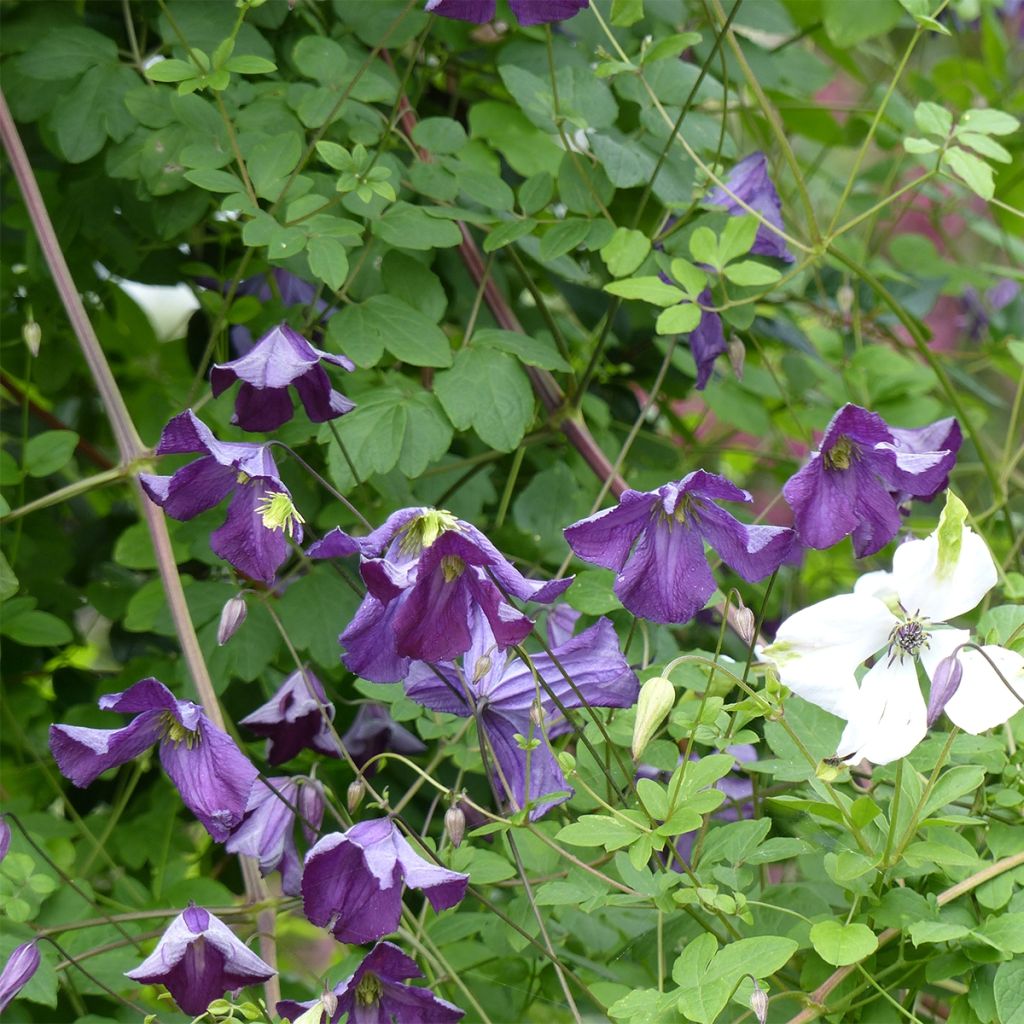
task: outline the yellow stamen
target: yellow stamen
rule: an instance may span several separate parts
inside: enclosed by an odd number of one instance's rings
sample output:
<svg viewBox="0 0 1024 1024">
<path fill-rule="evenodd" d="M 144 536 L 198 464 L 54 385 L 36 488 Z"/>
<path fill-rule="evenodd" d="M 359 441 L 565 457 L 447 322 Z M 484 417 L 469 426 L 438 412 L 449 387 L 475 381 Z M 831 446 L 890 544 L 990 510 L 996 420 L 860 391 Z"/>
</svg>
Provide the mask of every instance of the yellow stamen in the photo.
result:
<svg viewBox="0 0 1024 1024">
<path fill-rule="evenodd" d="M 289 495 L 283 492 L 274 492 L 262 498 L 256 508 L 256 512 L 260 515 L 264 526 L 270 530 L 280 529 L 289 536 L 295 535 L 297 525 L 304 523 L 304 519 L 295 507 Z"/>
</svg>

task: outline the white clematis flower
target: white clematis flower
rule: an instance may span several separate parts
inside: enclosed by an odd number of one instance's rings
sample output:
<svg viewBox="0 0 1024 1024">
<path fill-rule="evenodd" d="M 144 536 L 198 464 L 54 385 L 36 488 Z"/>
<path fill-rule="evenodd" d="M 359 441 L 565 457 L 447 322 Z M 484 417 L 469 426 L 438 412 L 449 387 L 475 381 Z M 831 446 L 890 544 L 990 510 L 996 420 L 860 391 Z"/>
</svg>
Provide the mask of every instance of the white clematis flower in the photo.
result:
<svg viewBox="0 0 1024 1024">
<path fill-rule="evenodd" d="M 782 682 L 798 695 L 847 721 L 836 755 L 855 764 L 863 759 L 883 765 L 909 753 L 927 734 L 928 713 L 918 680 L 918 663 L 932 682 L 938 673 L 939 690 L 946 690 L 949 664 L 939 673 L 940 663 L 972 639 L 969 630 L 946 627 L 945 621 L 974 609 L 997 580 L 996 568 L 984 541 L 964 524 L 967 509 L 951 493 L 937 529 L 927 539 L 904 542 L 895 552 L 892 573 L 874 572 L 859 578 L 852 594 L 833 597 L 800 611 L 781 624 L 774 643 L 761 652 L 762 659 L 775 665 Z M 956 655 L 963 674 L 953 695 L 945 698 L 944 712 L 959 727 L 975 735 L 1006 721 L 1024 706 L 1024 657 L 996 645 L 961 651 Z M 875 662 L 858 682 L 855 672 L 872 655 Z M 1010 691 L 993 668 L 993 662 L 1016 693 Z"/>
</svg>

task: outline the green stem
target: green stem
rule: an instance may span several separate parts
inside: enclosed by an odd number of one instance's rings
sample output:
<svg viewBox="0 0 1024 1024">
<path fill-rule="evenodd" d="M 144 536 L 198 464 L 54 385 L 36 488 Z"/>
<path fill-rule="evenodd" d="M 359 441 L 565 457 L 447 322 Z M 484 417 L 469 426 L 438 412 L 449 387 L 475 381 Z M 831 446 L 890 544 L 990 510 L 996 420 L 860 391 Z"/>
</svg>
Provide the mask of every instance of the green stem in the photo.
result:
<svg viewBox="0 0 1024 1024">
<path fill-rule="evenodd" d="M 64 502 L 95 489 L 105 486 L 132 476 L 137 471 L 134 466 L 118 466 L 74 482 L 12 510 L 2 519 L 6 523 L 41 510 Z"/>
</svg>

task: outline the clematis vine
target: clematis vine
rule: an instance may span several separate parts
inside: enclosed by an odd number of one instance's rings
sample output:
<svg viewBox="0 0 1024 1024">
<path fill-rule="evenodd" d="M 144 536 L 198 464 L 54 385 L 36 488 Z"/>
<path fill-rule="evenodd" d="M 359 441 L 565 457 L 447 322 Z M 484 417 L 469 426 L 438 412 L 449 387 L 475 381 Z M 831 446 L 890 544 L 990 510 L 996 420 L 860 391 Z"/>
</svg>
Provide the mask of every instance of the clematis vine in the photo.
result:
<svg viewBox="0 0 1024 1024">
<path fill-rule="evenodd" d="M 293 409 L 288 388 L 293 385 L 311 421 L 319 423 L 339 417 L 355 408 L 354 403 L 332 387 L 323 362 L 354 371 L 355 365 L 347 357 L 326 352 L 316 348 L 289 325 L 282 323 L 266 333 L 249 352 L 239 358 L 212 368 L 210 378 L 213 395 L 217 397 L 237 381 L 241 382 L 231 422 L 250 432 L 267 432 L 275 430 L 293 417 Z"/>
<path fill-rule="evenodd" d="M 407 676 L 412 660 L 445 661 L 454 659 L 470 648 L 472 612 L 479 610 L 488 621 L 500 650 L 523 641 L 533 627 L 533 621 L 506 601 L 503 591 L 522 600 L 548 603 L 560 595 L 572 582 L 572 578 L 545 582 L 526 579 L 477 528 L 446 511 L 413 506 L 394 513 L 380 528 L 358 539 L 336 528 L 309 549 L 311 559 L 360 554 L 360 572 L 369 590 L 352 621 L 339 638 L 346 651 L 342 661 L 354 674 L 376 682 L 396 682 Z"/>
<path fill-rule="evenodd" d="M 521 25 L 528 26 L 570 19 L 589 6 L 589 0 L 508 0 L 513 14 Z M 475 23 L 484 23 L 493 20 L 496 10 L 496 0 L 427 0 L 424 10 L 440 16 Z"/>
<path fill-rule="evenodd" d="M 322 683 L 309 668 L 303 667 L 289 675 L 270 699 L 238 722 L 257 736 L 267 738 L 267 762 L 274 767 L 290 760 L 306 747 L 331 757 L 341 757 L 341 751 L 331 728 L 335 713 L 334 705 L 328 701 Z"/>
<path fill-rule="evenodd" d="M 361 768 L 374 757 L 387 752 L 409 755 L 417 755 L 426 751 L 426 746 L 419 738 L 395 721 L 385 705 L 374 702 L 361 704 L 352 723 L 341 738 L 343 743 L 356 765 Z M 366 777 L 372 777 L 376 769 L 376 764 L 372 764 L 366 771 Z"/>
<path fill-rule="evenodd" d="M 299 514 L 281 477 L 267 444 L 218 441 L 207 426 L 190 409 L 170 420 L 163 432 L 155 454 L 205 453 L 170 476 L 141 474 L 139 480 L 149 497 L 173 519 L 189 520 L 219 504 L 228 494 L 232 496 L 225 523 L 210 535 L 211 549 L 245 575 L 271 584 L 289 552 L 288 538 L 301 543 L 303 517 Z"/>
<path fill-rule="evenodd" d="M 783 495 L 792 509 L 800 542 L 809 548 L 826 549 L 852 534 L 854 552 L 859 558 L 877 552 L 897 534 L 901 525 L 900 506 L 912 498 L 931 500 L 945 488 L 962 440 L 956 419 L 941 420 L 924 428 L 909 431 L 891 427 L 877 414 L 848 403 L 836 413 L 826 430 L 820 446 L 807 463 L 784 484 Z"/>
<path fill-rule="evenodd" d="M 126 763 L 158 743 L 160 760 L 185 803 L 216 841 L 223 842 L 242 819 L 258 772 L 227 734 L 212 724 L 201 707 L 188 700 L 178 700 L 164 684 L 152 677 L 141 680 L 125 691 L 101 696 L 99 708 L 135 716 L 127 727 L 110 730 L 59 724 L 50 725 L 49 746 L 61 773 L 81 789 L 88 786 L 106 770 Z"/>
<path fill-rule="evenodd" d="M 705 541 L 742 577 L 752 583 L 773 573 L 789 555 L 794 533 L 787 528 L 743 524 L 717 505 L 719 500 L 752 502 L 751 495 L 721 476 L 700 470 L 650 492 L 625 490 L 618 505 L 568 526 L 563 532 L 571 548 L 582 559 L 617 571 L 614 591 L 625 607 L 636 615 L 660 623 L 683 623 L 696 616 L 716 587 L 704 550 Z"/>
<path fill-rule="evenodd" d="M 284 1000 L 277 1003 L 277 1013 L 287 1021 L 297 1021 L 310 1011 L 319 1006 L 323 1012 L 316 1020 L 336 1024 L 347 1014 L 347 1020 L 355 1024 L 454 1024 L 464 1016 L 464 1011 L 437 996 L 429 989 L 406 984 L 411 979 L 424 977 L 422 972 L 411 958 L 390 942 L 380 942 L 367 954 L 354 973 L 334 987 L 330 994 L 332 998 L 306 1002 Z"/>
<path fill-rule="evenodd" d="M 312 779 L 300 777 L 271 777 L 268 784 L 261 779 L 256 781 L 250 794 L 244 818 L 225 842 L 227 852 L 247 855 L 258 859 L 261 874 L 265 877 L 275 870 L 280 870 L 282 891 L 287 895 L 298 896 L 301 890 L 302 862 L 295 841 L 295 821 L 297 816 L 307 842 L 312 845 L 316 840 L 324 814 L 324 795 L 320 783 Z"/>
<path fill-rule="evenodd" d="M 637 698 L 638 680 L 621 653 L 612 622 L 603 618 L 577 636 L 561 638 L 556 633 L 551 653 L 531 655 L 529 664 L 500 650 L 482 614 L 474 619 L 472 643 L 459 666 L 450 662 L 432 666 L 414 662 L 405 683 L 407 697 L 428 708 L 465 717 L 475 716 L 497 763 L 491 765 L 494 787 L 501 803 L 510 803 L 516 811 L 528 807 L 530 820 L 536 820 L 555 806 L 569 799 L 572 793 L 548 741 L 568 728 L 549 690 L 565 708 L 579 708 L 584 698 L 590 707 L 631 707 Z M 547 688 L 535 680 L 535 671 Z"/>
<path fill-rule="evenodd" d="M 152 953 L 137 967 L 125 973 L 127 977 L 143 984 L 163 984 L 168 990 L 181 1010 L 193 1016 L 204 1013 L 211 1002 L 227 992 L 268 980 L 277 972 L 240 941 L 222 921 L 204 908 L 192 905 L 172 921 Z"/>
<path fill-rule="evenodd" d="M 439 912 L 460 902 L 466 891 L 468 876 L 430 863 L 416 853 L 389 818 L 362 821 L 342 833 L 332 833 L 320 839 L 306 855 L 301 888 L 306 916 L 313 924 L 328 928 L 340 942 L 363 943 L 377 940 L 397 929 L 401 914 L 403 885 L 423 891 L 434 910 Z"/>
<path fill-rule="evenodd" d="M 796 613 L 781 624 L 774 642 L 760 653 L 763 660 L 774 666 L 782 682 L 800 696 L 847 721 L 836 755 L 854 764 L 864 759 L 882 765 L 906 755 L 925 737 L 928 726 L 943 710 L 955 725 L 974 735 L 1001 724 L 1024 706 L 1024 657 L 996 645 L 967 649 L 971 632 L 946 625 L 947 621 L 972 610 L 997 581 L 996 567 L 983 540 L 965 525 L 966 508 L 950 493 L 937 529 L 925 539 L 907 541 L 895 550 L 892 572 L 870 573 L 858 580 L 853 593 L 830 598 Z M 919 665 L 932 684 L 931 708 L 927 707 L 919 684 Z M 858 681 L 857 669 L 872 657 L 873 663 Z"/>
</svg>

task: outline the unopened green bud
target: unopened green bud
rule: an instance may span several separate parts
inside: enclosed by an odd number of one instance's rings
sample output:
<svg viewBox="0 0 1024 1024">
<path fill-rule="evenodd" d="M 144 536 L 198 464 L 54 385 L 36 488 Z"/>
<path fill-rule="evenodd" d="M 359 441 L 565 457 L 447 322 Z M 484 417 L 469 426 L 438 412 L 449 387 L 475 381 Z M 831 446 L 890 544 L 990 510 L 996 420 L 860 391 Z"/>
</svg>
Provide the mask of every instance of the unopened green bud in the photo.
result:
<svg viewBox="0 0 1024 1024">
<path fill-rule="evenodd" d="M 676 697 L 673 683 L 664 676 L 656 676 L 647 680 L 641 687 L 637 704 L 632 743 L 632 757 L 638 761 L 646 747 L 674 706 Z"/>
<path fill-rule="evenodd" d="M 352 781 L 348 787 L 346 800 L 347 808 L 350 814 L 354 814 L 360 805 L 366 792 L 366 787 L 364 781 L 360 778 Z"/>
<path fill-rule="evenodd" d="M 41 340 L 41 329 L 39 324 L 35 321 L 30 319 L 23 324 L 22 331 L 23 340 L 33 357 L 37 357 L 40 350 Z"/>
</svg>

